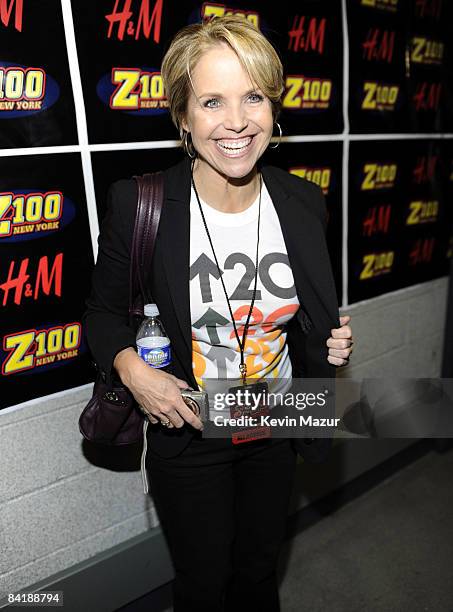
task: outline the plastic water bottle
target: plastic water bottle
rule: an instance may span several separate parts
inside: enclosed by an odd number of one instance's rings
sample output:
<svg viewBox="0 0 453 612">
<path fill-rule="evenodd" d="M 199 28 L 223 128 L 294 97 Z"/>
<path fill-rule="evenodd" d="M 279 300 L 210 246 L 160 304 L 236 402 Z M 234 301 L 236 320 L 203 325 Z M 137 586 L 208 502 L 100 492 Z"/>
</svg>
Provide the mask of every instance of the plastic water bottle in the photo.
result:
<svg viewBox="0 0 453 612">
<path fill-rule="evenodd" d="M 159 318 L 159 311 L 156 304 L 146 304 L 144 307 L 145 318 L 139 328 L 136 337 L 137 351 L 139 356 L 149 365 L 153 367 L 169 370 L 171 363 L 171 352 L 170 341 Z"/>
</svg>

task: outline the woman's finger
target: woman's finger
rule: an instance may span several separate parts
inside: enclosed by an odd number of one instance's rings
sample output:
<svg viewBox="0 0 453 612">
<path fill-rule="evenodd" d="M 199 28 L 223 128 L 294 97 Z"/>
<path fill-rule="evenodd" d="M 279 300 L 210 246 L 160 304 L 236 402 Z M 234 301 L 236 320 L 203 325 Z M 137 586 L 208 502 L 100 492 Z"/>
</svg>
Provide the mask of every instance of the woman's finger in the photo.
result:
<svg viewBox="0 0 453 612">
<path fill-rule="evenodd" d="M 165 427 L 169 427 L 173 426 L 177 428 L 181 428 L 184 424 L 184 420 L 181 416 L 176 408 L 175 404 L 172 403 L 167 406 L 161 407 L 161 412 L 158 416 L 162 423 Z M 164 425 L 169 421 L 171 423 L 168 425 Z"/>
<path fill-rule="evenodd" d="M 344 366 L 348 364 L 350 360 L 346 359 L 342 359 L 335 357 L 333 357 L 329 355 L 327 358 L 327 359 L 332 365 L 339 366 Z"/>
<path fill-rule="evenodd" d="M 345 325 L 345 326 L 339 328 L 335 328 L 331 330 L 331 334 L 333 338 L 351 338 L 352 336 L 352 329 L 349 325 Z"/>
<path fill-rule="evenodd" d="M 340 324 L 341 326 L 345 325 L 350 322 L 351 318 L 351 316 L 349 315 L 344 315 L 339 317 Z"/>
<path fill-rule="evenodd" d="M 172 378 L 176 385 L 181 389 L 185 389 L 189 388 L 189 386 L 187 382 L 178 378 L 177 377 L 172 375 Z"/>
<path fill-rule="evenodd" d="M 184 420 L 195 428 L 201 430 L 203 429 L 203 424 L 201 420 L 188 406 L 181 397 L 182 405 L 178 404 L 177 410 L 181 416 Z"/>
<path fill-rule="evenodd" d="M 331 348 L 328 354 L 333 357 L 337 357 L 343 359 L 349 359 L 349 357 L 351 353 L 351 349 L 336 350 Z"/>
<path fill-rule="evenodd" d="M 335 339 L 333 338 L 329 338 L 326 342 L 327 346 L 334 349 L 345 349 L 351 347 L 353 343 L 351 339 L 345 338 L 339 338 Z"/>
<path fill-rule="evenodd" d="M 138 406 L 141 411 L 145 416 L 145 417 L 149 419 L 149 420 L 152 424 L 156 424 L 160 422 L 158 418 L 157 418 L 150 412 L 146 409 L 140 404 L 138 404 Z"/>
</svg>

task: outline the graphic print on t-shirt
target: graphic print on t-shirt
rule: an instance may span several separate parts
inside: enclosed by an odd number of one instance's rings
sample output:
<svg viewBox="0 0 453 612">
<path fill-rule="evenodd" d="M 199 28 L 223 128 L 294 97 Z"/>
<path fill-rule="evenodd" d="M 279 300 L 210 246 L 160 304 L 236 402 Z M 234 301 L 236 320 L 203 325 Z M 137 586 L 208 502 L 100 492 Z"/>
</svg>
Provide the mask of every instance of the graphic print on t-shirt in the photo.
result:
<svg viewBox="0 0 453 612">
<path fill-rule="evenodd" d="M 258 199 L 243 212 L 231 214 L 221 212 L 202 202 L 203 211 L 220 268 L 219 273 L 201 216 L 197 200 L 192 188 L 191 207 L 190 253 L 190 303 L 191 311 L 193 371 L 198 384 L 206 388 L 209 380 L 228 379 L 239 381 L 240 351 L 220 276 L 225 284 L 238 334 L 241 340 L 252 300 L 255 280 L 258 210 Z M 264 183 L 262 189 L 257 288 L 245 345 L 244 357 L 248 378 L 290 379 L 292 372 L 286 342 L 286 324 L 299 308 L 299 302 L 287 253 L 277 214 Z"/>
</svg>

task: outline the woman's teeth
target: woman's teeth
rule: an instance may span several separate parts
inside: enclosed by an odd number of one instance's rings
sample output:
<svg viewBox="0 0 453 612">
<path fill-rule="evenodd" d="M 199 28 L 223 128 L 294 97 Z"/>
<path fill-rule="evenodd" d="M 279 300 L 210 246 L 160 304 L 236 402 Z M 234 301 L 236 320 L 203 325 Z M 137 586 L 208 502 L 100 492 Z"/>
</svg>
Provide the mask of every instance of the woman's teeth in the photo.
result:
<svg viewBox="0 0 453 612">
<path fill-rule="evenodd" d="M 248 137 L 240 140 L 217 141 L 217 145 L 224 151 L 230 153 L 239 153 L 245 151 L 252 141 L 252 137 Z"/>
</svg>

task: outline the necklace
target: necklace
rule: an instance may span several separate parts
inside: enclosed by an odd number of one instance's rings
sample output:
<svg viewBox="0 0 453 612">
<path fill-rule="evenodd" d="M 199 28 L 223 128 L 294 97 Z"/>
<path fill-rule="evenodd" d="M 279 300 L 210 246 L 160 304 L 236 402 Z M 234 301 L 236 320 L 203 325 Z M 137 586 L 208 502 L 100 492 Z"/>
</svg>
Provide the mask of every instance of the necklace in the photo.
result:
<svg viewBox="0 0 453 612">
<path fill-rule="evenodd" d="M 239 337 L 230 302 L 223 279 L 223 274 L 220 268 L 204 214 L 194 180 L 193 173 L 194 159 L 191 165 L 191 181 L 195 193 L 206 232 L 213 254 L 228 306 L 235 334 L 240 350 L 240 360 L 239 369 L 243 384 L 246 384 L 247 368 L 244 359 L 244 353 L 246 338 L 249 326 L 251 314 L 252 313 L 256 295 L 258 272 L 258 257 L 260 229 L 261 197 L 262 187 L 262 177 L 260 174 L 260 183 L 258 211 L 257 234 L 256 256 L 255 269 L 255 276 L 253 294 L 242 337 L 242 343 Z"/>
</svg>

